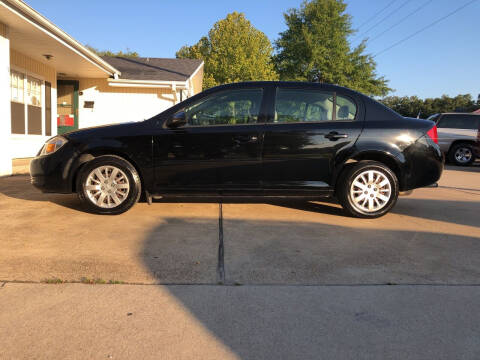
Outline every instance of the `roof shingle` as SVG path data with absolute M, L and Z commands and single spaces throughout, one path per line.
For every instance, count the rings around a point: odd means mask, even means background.
M 177 81 L 185 81 L 192 75 L 202 62 L 202 60 L 194 59 L 159 58 L 135 58 L 113 57 L 104 56 L 103 59 L 121 72 L 121 79 L 142 80 Z

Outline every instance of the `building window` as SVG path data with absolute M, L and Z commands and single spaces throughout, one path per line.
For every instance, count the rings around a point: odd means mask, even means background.
M 12 70 L 11 75 L 11 130 L 12 134 L 25 134 L 26 130 L 25 123 L 25 115 L 24 92 L 24 75 L 21 73 Z
M 42 123 L 43 106 L 42 99 L 42 86 L 44 86 L 44 81 L 34 77 L 28 76 L 24 73 L 11 70 L 11 130 L 12 134 L 47 135 L 43 134 Z M 45 126 L 45 131 L 49 136 L 49 127 Z M 52 120 L 45 118 L 47 122 Z
M 21 73 L 12 70 L 11 75 L 11 101 L 13 101 L 23 103 L 24 101 L 24 75 Z
M 27 101 L 28 105 L 31 105 L 41 107 L 41 89 L 42 81 L 32 77 L 28 77 L 27 80 L 27 89 L 26 93 L 27 97 Z

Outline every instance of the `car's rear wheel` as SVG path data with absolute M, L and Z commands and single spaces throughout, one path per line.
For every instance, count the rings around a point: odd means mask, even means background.
M 475 161 L 474 151 L 472 145 L 468 143 L 460 143 L 454 145 L 449 152 L 449 160 L 454 164 L 460 166 L 465 166 L 469 165 Z
M 135 168 L 127 161 L 120 157 L 111 155 L 97 157 L 83 166 L 80 170 L 77 181 L 78 196 L 85 206 L 92 212 L 100 214 L 119 214 L 124 212 L 131 208 L 139 199 L 141 192 L 141 182 L 138 174 Z
M 340 179 L 337 188 L 337 197 L 345 211 L 349 214 L 355 217 L 368 218 L 374 218 L 379 217 L 387 213 L 395 204 L 398 198 L 399 190 L 398 180 L 395 174 L 386 166 L 380 162 L 370 161 L 362 161 L 352 165 L 344 171 Z

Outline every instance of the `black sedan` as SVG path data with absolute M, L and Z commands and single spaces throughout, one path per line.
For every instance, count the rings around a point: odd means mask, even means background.
M 76 191 L 88 210 L 102 214 L 119 214 L 132 207 L 143 194 L 149 202 L 155 196 L 201 195 L 206 196 L 292 196 L 309 198 L 336 197 L 348 213 L 356 217 L 374 218 L 386 213 L 395 205 L 399 192 L 433 184 L 440 178 L 443 168 L 443 156 L 438 146 L 435 124 L 430 121 L 403 117 L 367 96 L 339 86 L 313 83 L 271 82 L 249 82 L 219 86 L 196 95 L 145 121 L 83 129 L 52 138 L 42 148 L 30 167 L 32 184 L 46 192 L 70 193 Z

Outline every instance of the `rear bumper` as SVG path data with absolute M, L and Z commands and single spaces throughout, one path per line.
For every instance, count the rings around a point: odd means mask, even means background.
M 477 142 L 474 147 L 473 150 L 474 150 L 474 154 L 476 158 L 480 158 L 480 141 L 477 141 Z
M 417 188 L 429 186 L 436 183 L 440 178 L 443 172 L 444 166 L 444 156 L 439 146 L 432 141 L 429 137 L 423 136 L 414 144 L 405 151 L 405 156 L 407 159 L 407 167 L 405 173 L 404 185 L 401 190 L 406 191 Z

